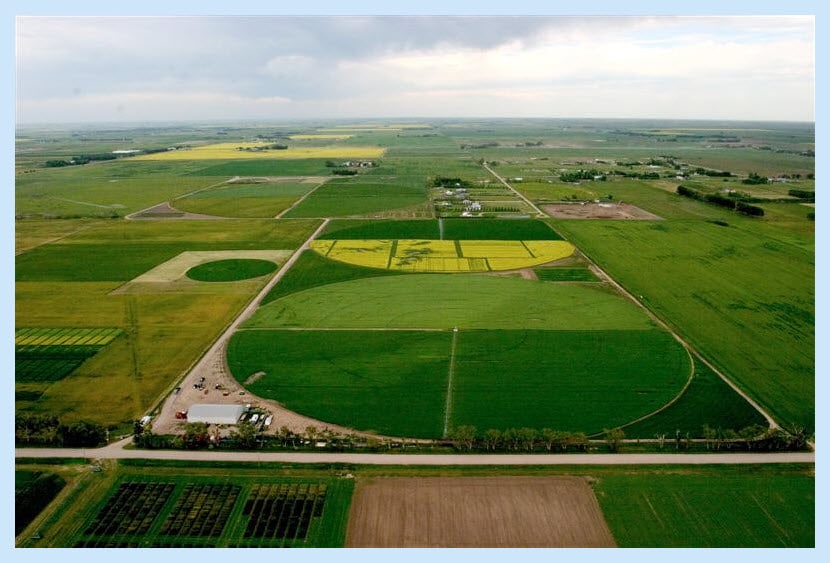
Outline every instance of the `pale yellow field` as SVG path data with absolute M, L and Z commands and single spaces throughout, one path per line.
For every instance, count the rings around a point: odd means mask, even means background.
M 326 140 L 339 140 L 348 139 L 354 136 L 350 134 L 298 134 L 296 135 L 290 135 L 288 139 L 295 140 L 315 140 L 319 139 Z
M 378 158 L 384 154 L 385 149 L 381 147 L 340 146 L 334 147 L 290 147 L 284 150 L 272 150 L 254 151 L 238 150 L 238 147 L 247 148 L 253 148 L 266 145 L 266 143 L 222 143 L 159 153 L 137 156 L 133 160 L 202 160 L 255 159 L 293 159 L 316 158 Z
M 312 241 L 311 248 L 317 252 L 334 260 L 366 267 L 419 272 L 466 272 L 505 271 L 531 267 L 571 256 L 575 250 L 573 245 L 564 241 L 459 241 L 463 255 L 458 254 L 456 241 L 402 239 L 397 241 L 385 240 L 362 240 Z

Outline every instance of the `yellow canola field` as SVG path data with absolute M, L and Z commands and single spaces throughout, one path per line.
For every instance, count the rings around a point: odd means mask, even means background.
M 311 248 L 328 258 L 355 265 L 378 268 L 418 272 L 476 272 L 513 270 L 536 266 L 571 256 L 576 248 L 566 241 L 459 241 L 464 256 L 457 255 L 456 241 L 402 239 L 397 241 L 385 240 L 358 240 L 312 241 Z M 389 258 L 394 249 L 394 254 Z
M 133 160 L 151 160 L 155 161 L 164 160 L 207 160 L 250 159 L 294 159 L 317 158 L 377 158 L 383 155 L 385 149 L 380 147 L 341 146 L 321 147 L 292 147 L 282 150 L 237 150 L 240 148 L 254 148 L 263 146 L 268 143 L 238 142 L 240 143 L 221 143 L 196 147 L 189 149 L 182 149 L 133 157 Z
M 316 140 L 320 139 L 325 140 L 339 140 L 348 139 L 354 136 L 350 134 L 297 134 L 295 135 L 290 135 L 288 138 L 292 140 Z
M 389 257 L 392 247 L 392 240 L 338 240 L 334 241 L 312 241 L 311 248 L 319 252 L 316 243 L 332 242 L 326 252 L 320 252 L 329 258 L 343 262 L 369 267 L 386 269 L 389 261 Z
M 446 258 L 457 258 L 458 256 L 454 241 L 449 240 L 427 240 L 399 239 L 397 245 L 395 255 L 398 258 L 405 258 L 411 256 L 421 256 L 435 258 L 439 257 Z
M 463 257 L 507 258 L 519 259 L 532 257 L 521 241 L 499 241 L 480 240 L 476 241 L 460 241 Z

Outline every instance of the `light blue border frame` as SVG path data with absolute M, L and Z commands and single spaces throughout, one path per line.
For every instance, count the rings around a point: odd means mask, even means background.
M 0 7 L 0 38 L 5 76 L 13 77 L 15 66 L 15 15 L 94 16 L 115 15 L 528 15 L 816 15 L 816 145 L 819 156 L 816 160 L 817 177 L 824 181 L 828 168 L 822 158 L 826 132 L 819 122 L 821 93 L 825 84 L 822 32 L 827 3 L 799 0 L 742 2 L 731 0 L 710 0 L 683 3 L 649 0 L 618 2 L 607 0 L 585 0 L 578 2 L 515 0 L 508 2 L 491 0 L 353 1 L 317 0 L 271 2 L 248 0 L 221 2 L 215 0 L 118 2 L 97 0 L 69 2 L 54 0 L 6 0 Z M 704 553 L 694 550 L 571 550 L 552 553 L 546 550 L 429 550 L 397 550 L 394 554 L 378 550 L 318 550 L 282 552 L 240 552 L 236 557 L 276 557 L 293 561 L 316 561 L 323 559 L 349 562 L 443 560 L 485 562 L 516 558 L 526 561 L 547 561 L 554 558 L 590 562 L 599 560 L 644 561 L 682 560 L 751 558 L 755 561 L 779 561 L 783 559 L 816 560 L 829 544 L 820 532 L 828 522 L 826 515 L 827 487 L 818 479 L 816 490 L 816 550 L 747 550 L 734 551 L 712 550 Z M 3 269 L 0 298 L 3 320 L 0 330 L 0 352 L 6 388 L 0 403 L 8 429 L 14 427 L 13 370 L 14 283 L 13 268 L 14 226 L 13 215 L 15 94 L 8 86 L 0 91 L 3 102 L 3 202 L 9 218 L 0 223 L 3 257 L 11 263 Z M 3 559 L 13 561 L 123 561 L 170 560 L 196 556 L 202 562 L 220 561 L 228 558 L 227 552 L 208 550 L 167 551 L 111 550 L 13 550 L 13 460 L 8 459 L 2 468 L 4 502 L 0 520 L 3 531 Z M 822 405 L 827 396 L 827 385 L 822 376 L 829 366 L 825 324 L 826 294 L 816 291 L 816 403 Z M 821 205 L 817 206 L 816 243 L 816 284 L 821 289 L 827 280 L 827 231 Z M 0 446 L 8 458 L 13 458 L 13 432 L 0 432 Z M 827 415 L 817 408 L 817 434 L 826 429 Z M 819 449 L 817 468 L 822 465 Z

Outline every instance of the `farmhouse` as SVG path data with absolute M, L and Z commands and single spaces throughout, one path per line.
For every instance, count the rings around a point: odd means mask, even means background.
M 191 406 L 187 413 L 187 423 L 201 422 L 209 424 L 236 424 L 246 409 L 241 405 L 211 404 L 199 404 Z

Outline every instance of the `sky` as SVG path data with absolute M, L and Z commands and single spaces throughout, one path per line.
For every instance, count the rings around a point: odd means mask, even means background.
M 16 116 L 18 124 L 67 123 L 413 117 L 495 117 L 640 118 L 810 121 L 814 120 L 815 43 L 813 16 L 669 17 L 469 17 L 423 16 L 393 17 L 216 17 L 18 17 L 16 29 Z

